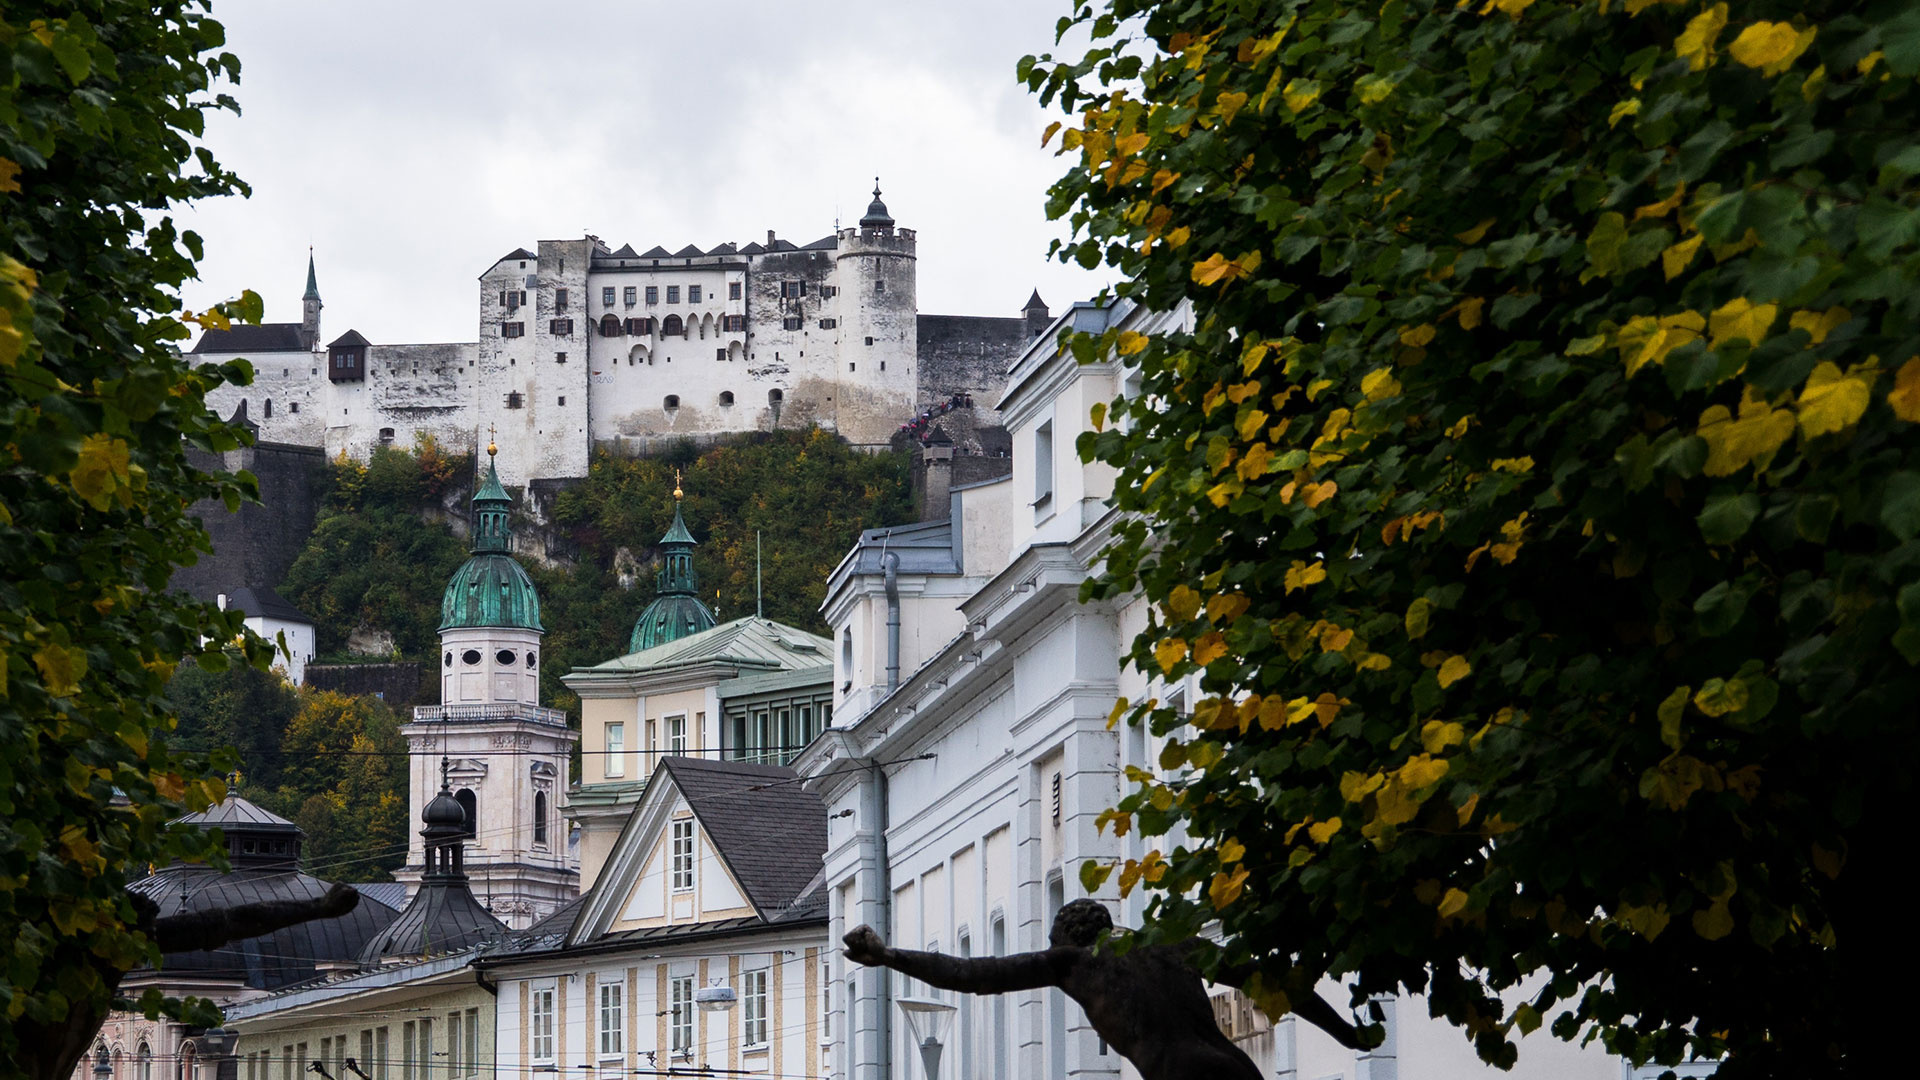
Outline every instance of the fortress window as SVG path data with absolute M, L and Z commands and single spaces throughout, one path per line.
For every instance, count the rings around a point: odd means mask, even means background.
M 885 280 L 875 280 L 875 294 L 885 294 Z
M 872 346 L 874 343 L 874 337 L 868 336 L 864 338 L 866 346 Z
M 504 403 L 507 409 L 519 409 L 523 407 L 524 401 L 523 395 L 516 390 L 505 395 Z
M 820 295 L 824 298 L 831 298 L 837 295 L 838 290 L 837 286 L 828 285 L 820 287 Z
M 820 320 L 819 327 L 824 330 L 828 330 L 837 328 L 837 319 L 830 318 Z
M 790 331 L 799 330 L 803 328 L 804 318 L 797 316 L 783 318 L 783 329 Z
M 667 297 L 667 303 L 672 304 L 676 304 L 680 302 L 680 286 L 670 285 L 666 287 Z
M 516 338 L 524 336 L 524 322 L 502 322 L 501 327 L 501 337 L 506 338 Z
M 569 295 L 567 289 L 562 288 L 555 291 L 555 309 L 556 313 L 564 313 L 568 310 L 569 300 Z
M 298 401 L 290 404 L 289 408 L 291 413 L 297 414 L 301 410 Z
M 626 286 L 623 290 L 623 304 L 628 307 L 634 306 L 637 302 L 637 289 L 633 286 Z
M 563 407 L 566 405 L 566 398 L 563 394 L 557 397 L 557 405 Z
M 795 281 L 782 281 L 780 295 L 782 299 L 791 299 L 804 297 L 806 293 L 806 281 L 802 280 Z
M 724 407 L 729 407 L 733 405 L 735 400 L 734 394 L 730 391 L 724 391 L 719 394 L 718 404 Z
M 651 334 L 653 322 L 652 318 L 636 317 L 625 320 L 626 331 L 629 335 L 638 336 Z
M 729 299 L 737 300 L 741 298 L 742 294 L 742 287 L 740 281 L 729 282 Z
M 465 665 L 476 665 L 480 663 L 482 655 L 477 649 L 466 649 L 462 655 L 462 660 Z
M 517 658 L 516 654 L 510 650 L 502 649 L 497 652 L 496 657 L 496 662 L 502 666 L 511 666 L 516 662 Z
M 658 287 L 650 285 L 645 288 L 645 300 L 648 305 L 658 304 Z
M 746 315 L 724 315 L 722 329 L 728 332 L 746 332 Z
M 662 323 L 661 336 L 686 336 L 686 331 L 681 319 L 678 315 L 669 315 Z
M 569 318 L 557 318 L 550 321 L 550 334 L 557 336 L 570 336 L 573 332 L 573 320 Z M 565 354 L 560 354 L 563 358 Z
M 264 416 L 270 418 L 273 414 L 273 401 L 269 398 L 265 399 L 264 410 Z
M 663 405 L 663 409 L 670 411 L 677 410 L 680 404 L 680 401 L 677 395 L 668 395 L 664 398 Z
M 615 301 L 615 288 L 611 286 L 607 286 L 602 288 L 602 303 L 604 307 L 610 307 L 614 305 Z
M 690 285 L 688 288 L 688 302 L 694 304 L 700 303 L 702 298 L 702 287 L 698 285 Z
M 727 350 L 724 348 L 716 349 L 716 362 L 723 362 L 727 360 Z
M 606 313 L 600 321 L 599 328 L 600 337 L 607 338 L 621 336 L 623 332 L 623 326 L 619 317 L 611 313 Z
M 769 390 L 767 395 L 769 405 L 776 406 L 782 403 L 784 399 L 784 395 L 781 389 L 775 388 Z
M 395 439 L 395 430 L 390 427 L 384 427 L 379 430 L 379 440 L 382 445 L 387 445 L 392 443 Z
M 555 362 L 563 364 L 567 362 L 567 353 L 563 351 L 555 352 Z

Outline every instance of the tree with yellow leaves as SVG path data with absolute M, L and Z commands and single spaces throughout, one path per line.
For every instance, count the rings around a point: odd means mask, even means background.
M 1141 371 L 1141 392 L 1098 408 L 1080 453 L 1116 465 L 1124 511 L 1090 597 L 1139 592 L 1155 606 L 1130 660 L 1169 679 L 1197 674 L 1207 696 L 1186 716 L 1146 700 L 1115 711 L 1170 738 L 1163 765 L 1102 822 L 1192 838 L 1127 885 L 1154 891 L 1149 940 L 1181 938 L 1218 919 L 1221 965 L 1259 962 L 1267 987 L 1344 978 L 1355 996 L 1418 991 L 1493 1063 L 1511 1064 L 1526 1032 L 1595 1038 L 1637 1063 L 1721 1057 L 1725 1077 L 1848 1073 L 1877 1022 L 1847 991 L 1905 979 L 1877 938 L 1898 925 L 1920 677 L 1920 7 L 1897 3 L 1706 3 L 1696 0 L 1105 1 L 1061 20 L 1092 35 L 1085 55 L 1023 60 L 1020 77 L 1066 115 L 1046 133 L 1069 162 L 1049 207 L 1072 225 L 1059 257 L 1122 272 L 1122 294 L 1154 309 L 1193 304 L 1194 331 L 1071 337 L 1083 361 L 1118 355 Z

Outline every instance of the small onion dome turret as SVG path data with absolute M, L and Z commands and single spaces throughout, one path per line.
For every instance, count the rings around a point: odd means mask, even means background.
M 627 648 L 628 653 L 641 651 L 701 632 L 717 624 L 712 612 L 697 598 L 698 579 L 692 564 L 692 551 L 696 544 L 682 517 L 679 501 L 683 493 L 676 473 L 675 512 L 672 524 L 659 543 L 661 566 L 656 575 L 656 596 L 637 620 Z
M 859 223 L 861 227 L 890 228 L 895 225 L 895 221 L 890 215 L 888 209 L 882 200 L 877 176 L 873 199 Z
M 472 500 L 474 511 L 471 556 L 454 574 L 444 592 L 440 630 L 471 627 L 516 628 L 543 632 L 537 591 L 522 566 L 511 555 L 511 533 L 508 521 L 512 502 L 500 482 L 493 459 L 498 448 L 490 443 L 488 470 L 483 484 Z
M 447 759 L 442 759 L 442 788 L 422 813 L 426 863 L 419 887 L 405 910 L 382 932 L 369 941 L 360 955 L 361 964 L 372 966 L 389 960 L 450 953 L 502 937 L 507 928 L 472 895 L 463 866 L 463 842 L 469 834 L 466 808 L 449 791 Z

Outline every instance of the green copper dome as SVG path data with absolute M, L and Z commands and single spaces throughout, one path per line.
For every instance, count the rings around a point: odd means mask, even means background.
M 475 514 L 470 558 L 452 575 L 443 598 L 441 631 L 456 628 L 483 627 L 521 628 L 542 632 L 537 592 L 522 566 L 510 555 L 511 535 L 508 523 L 511 501 L 500 482 L 491 456 L 493 448 L 490 444 L 488 474 L 472 501 Z
M 636 652 L 677 640 L 713 627 L 717 623 L 712 613 L 697 597 L 698 581 L 692 565 L 692 549 L 697 545 L 682 518 L 678 501 L 680 490 L 676 485 L 676 508 L 672 525 L 659 544 L 663 564 L 656 574 L 656 597 L 636 621 L 627 652 Z

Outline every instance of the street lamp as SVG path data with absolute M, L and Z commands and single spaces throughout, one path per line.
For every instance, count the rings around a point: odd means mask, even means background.
M 911 1036 L 919 1047 L 928 1080 L 938 1080 L 943 1041 L 956 1009 L 954 1005 L 928 998 L 903 997 L 896 999 L 896 1003 L 905 1015 Z
M 702 1012 L 724 1012 L 733 1009 L 737 1002 L 737 993 L 732 986 L 717 985 L 717 979 L 715 985 L 695 989 L 694 995 L 695 1004 Z

